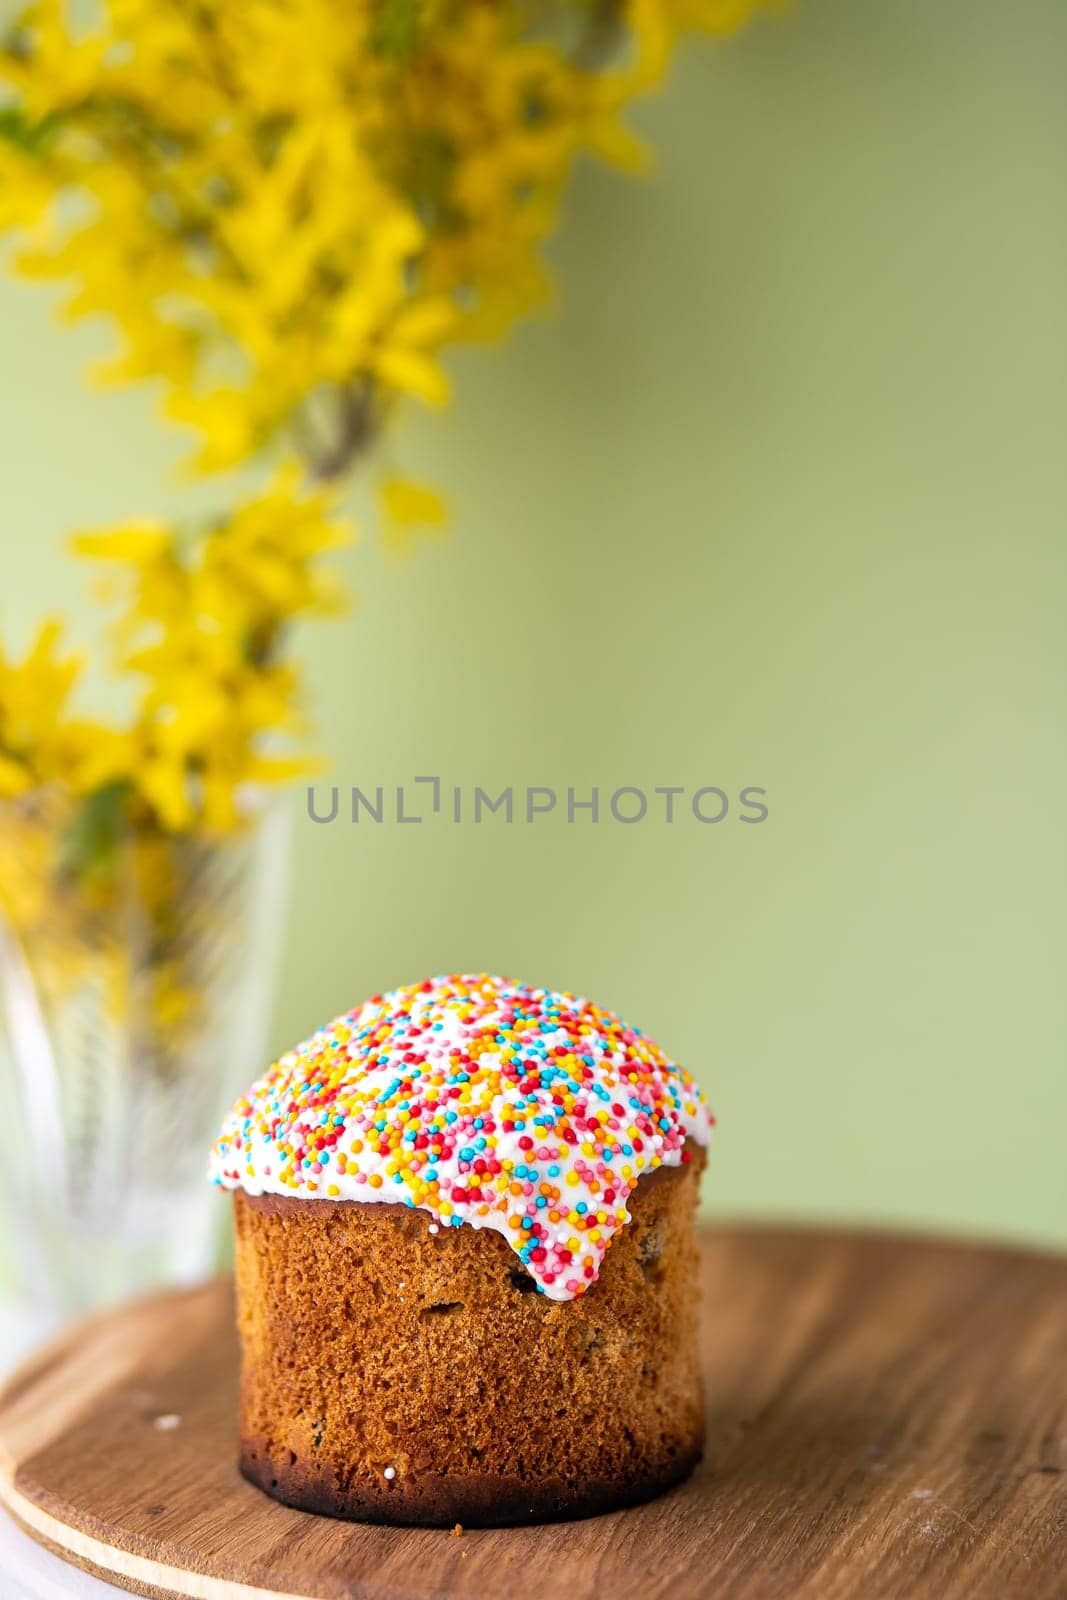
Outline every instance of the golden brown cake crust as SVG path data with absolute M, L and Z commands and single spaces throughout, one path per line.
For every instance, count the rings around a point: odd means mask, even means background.
M 647 1499 L 686 1476 L 702 1454 L 703 1410 L 697 1346 L 697 1263 L 693 1219 L 703 1152 L 692 1146 L 692 1162 L 643 1176 L 628 1203 L 633 1219 L 614 1238 L 597 1282 L 579 1299 L 556 1303 L 537 1293 L 507 1240 L 491 1229 L 433 1227 L 430 1214 L 401 1205 L 234 1194 L 242 1365 L 240 1466 L 245 1475 L 276 1498 L 301 1508 L 359 1520 L 403 1523 L 493 1525 L 583 1516 Z

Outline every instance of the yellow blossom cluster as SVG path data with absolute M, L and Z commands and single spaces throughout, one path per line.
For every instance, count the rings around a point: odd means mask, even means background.
M 223 834 L 239 824 L 242 794 L 308 771 L 306 761 L 286 748 L 291 736 L 302 731 L 299 676 L 277 645 L 283 630 L 296 617 L 330 613 L 343 603 L 335 577 L 317 558 L 346 539 L 345 526 L 331 518 L 328 491 L 302 492 L 296 472 L 288 470 L 230 516 L 194 530 L 147 522 L 77 535 L 73 547 L 80 556 L 108 566 L 117 612 L 112 631 L 115 668 L 141 686 L 128 727 L 112 727 L 73 715 L 72 702 L 83 663 L 60 652 L 60 625 L 49 620 L 21 663 L 0 656 L 0 799 L 56 786 L 77 797 L 125 789 L 166 833 L 197 827 Z
M 84 665 L 77 656 L 61 654 L 61 624 L 54 618 L 43 623 L 23 661 L 9 659 L 0 643 L 0 799 L 23 794 L 45 781 L 83 792 L 89 792 L 109 776 L 110 751 L 104 749 L 103 730 L 70 714 L 71 697 Z
M 450 340 L 494 337 L 546 292 L 539 252 L 575 158 L 584 149 L 626 166 L 639 165 L 642 151 L 618 120 L 625 103 L 661 79 L 681 28 L 727 31 L 743 19 L 754 0 L 383 0 L 243 0 L 239 6 L 205 0 L 105 0 L 77 25 L 65 0 L 30 0 L 0 43 L 0 81 L 10 92 L 0 111 L 0 221 L 19 232 L 18 272 L 70 281 L 69 315 L 103 314 L 118 325 L 123 346 L 107 375 L 160 381 L 167 415 L 200 435 L 198 463 L 204 471 L 233 467 L 282 435 L 324 476 L 337 474 L 407 395 L 437 405 L 449 394 L 440 352 Z

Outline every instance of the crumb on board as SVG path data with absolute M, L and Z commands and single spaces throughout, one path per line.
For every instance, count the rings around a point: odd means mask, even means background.
M 451 1531 L 453 1537 L 459 1537 L 463 1535 L 464 1531 L 462 1523 L 457 1522 Z

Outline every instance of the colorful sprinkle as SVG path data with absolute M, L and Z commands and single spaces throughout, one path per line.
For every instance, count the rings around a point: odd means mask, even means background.
M 212 1152 L 209 1172 L 221 1187 L 316 1198 L 400 1201 L 431 1213 L 430 1233 L 463 1223 L 502 1232 L 541 1291 L 554 1300 L 571 1300 L 594 1283 L 613 1236 L 629 1219 L 626 1202 L 643 1172 L 687 1161 L 686 1138 L 707 1144 L 712 1120 L 691 1076 L 636 1030 L 589 1001 L 486 975 L 442 977 L 377 996 L 328 1025 L 274 1064 L 229 1114 Z

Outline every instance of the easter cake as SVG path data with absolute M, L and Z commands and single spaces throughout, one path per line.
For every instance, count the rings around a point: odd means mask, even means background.
M 228 1115 L 211 1155 L 211 1176 L 234 1195 L 239 1333 L 241 1338 L 240 1467 L 248 1479 L 289 1505 L 357 1520 L 401 1523 L 495 1525 L 581 1516 L 646 1500 L 686 1476 L 702 1454 L 703 1408 L 697 1338 L 698 1268 L 693 1219 L 711 1119 L 692 1078 L 639 1032 L 587 1000 L 485 975 L 444 977 L 375 997 L 323 1028 L 272 1066 Z

